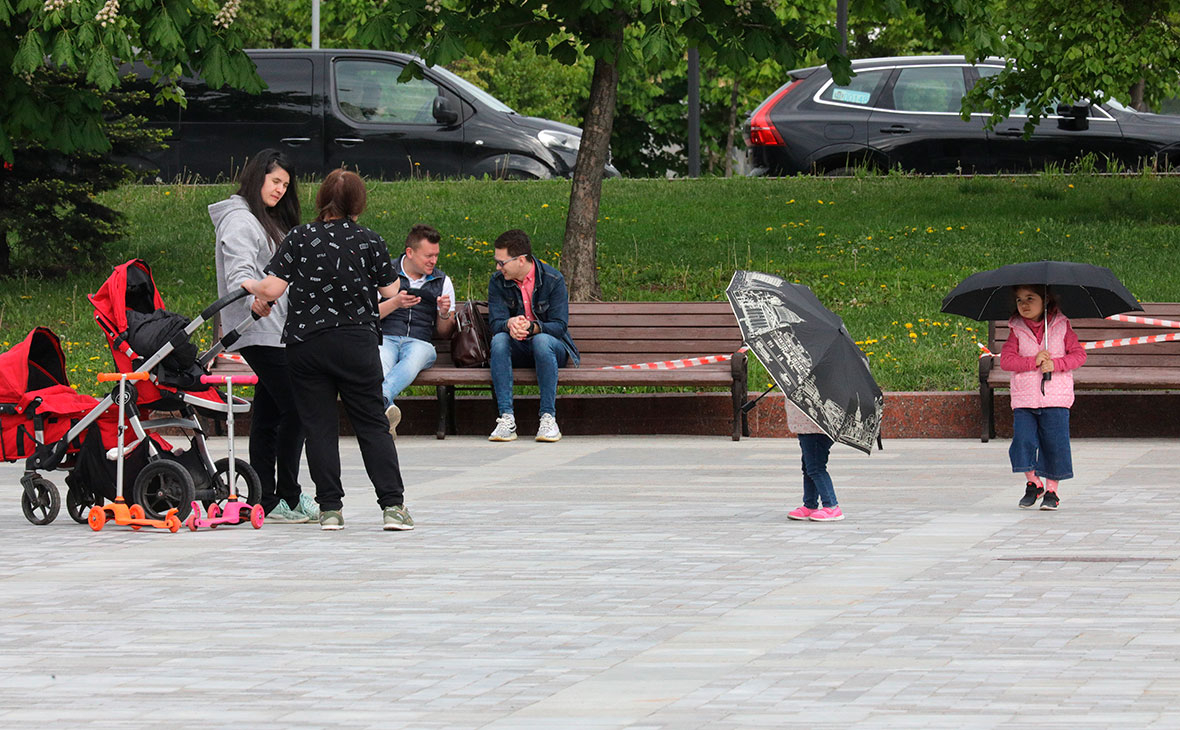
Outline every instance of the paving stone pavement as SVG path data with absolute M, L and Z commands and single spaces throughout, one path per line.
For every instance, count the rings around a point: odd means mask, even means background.
M 820 728 L 1179 728 L 1180 720 L 1180 441 L 1075 440 L 1075 479 L 1063 483 L 1060 511 L 1018 510 L 1023 479 L 1008 472 L 1006 441 L 892 441 L 870 457 L 838 447 L 830 466 L 847 520 L 834 524 L 788 522 L 785 513 L 800 503 L 799 449 L 793 440 L 698 437 L 570 437 L 557 444 L 403 437 L 397 442 L 417 530 L 385 534 L 354 440 L 344 440 L 347 530 L 324 534 L 313 526 L 271 524 L 174 534 L 109 527 L 97 534 L 63 514 L 49 526 L 28 525 L 19 510 L 19 464 L 0 465 L 7 492 L 0 511 L 0 727 L 407 728 L 571 729 Z

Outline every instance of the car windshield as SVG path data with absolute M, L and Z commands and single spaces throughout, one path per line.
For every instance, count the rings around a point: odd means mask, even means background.
M 516 114 L 514 110 L 487 92 L 455 74 L 439 66 L 435 66 L 431 69 L 450 83 L 464 91 L 471 96 L 476 98 L 495 111 L 507 113 Z

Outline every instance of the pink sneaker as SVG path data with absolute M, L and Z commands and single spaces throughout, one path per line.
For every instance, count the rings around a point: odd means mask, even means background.
M 827 507 L 812 511 L 808 517 L 809 520 L 822 522 L 835 521 L 839 521 L 844 519 L 844 515 L 838 505 L 833 507 Z
M 805 521 L 809 519 L 809 517 L 820 510 L 808 508 L 805 506 L 801 506 L 787 514 L 788 519 L 793 520 Z

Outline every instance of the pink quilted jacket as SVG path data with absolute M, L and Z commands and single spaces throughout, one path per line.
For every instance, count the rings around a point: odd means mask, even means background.
M 1012 408 L 1070 407 L 1074 401 L 1074 381 L 1071 371 L 1085 363 L 1086 355 L 1065 316 L 1055 312 L 1047 325 L 1047 348 L 1021 316 L 1014 316 L 1009 321 L 1011 336 L 1004 346 L 1001 356 L 1001 368 L 1013 372 L 1010 388 Z M 1042 349 L 1048 349 L 1053 359 L 1055 369 L 1050 380 L 1043 383 L 1045 389 L 1042 394 L 1042 374 L 1035 364 L 1035 356 Z

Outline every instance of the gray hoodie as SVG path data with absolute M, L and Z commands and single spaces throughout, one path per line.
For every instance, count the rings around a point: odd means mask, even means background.
M 262 280 L 266 275 L 264 271 L 276 248 L 269 240 L 261 223 L 250 210 L 244 198 L 235 194 L 228 199 L 209 205 L 208 212 L 215 227 L 216 241 L 215 260 L 219 298 L 238 288 L 245 279 Z M 231 349 L 236 350 L 246 346 L 256 345 L 282 347 L 281 335 L 287 312 L 287 295 L 285 292 L 275 303 L 269 316 L 261 319 L 248 328 Z M 254 297 L 249 296 L 226 307 L 221 311 L 222 329 L 228 331 L 250 315 L 250 306 Z

